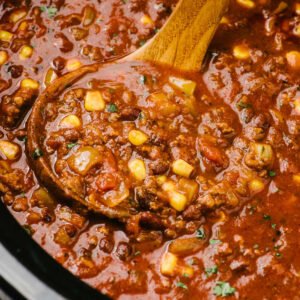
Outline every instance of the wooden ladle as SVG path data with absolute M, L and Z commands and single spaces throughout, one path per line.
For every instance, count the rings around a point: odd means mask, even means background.
M 196 71 L 200 69 L 202 61 L 211 40 L 219 24 L 221 18 L 228 5 L 228 0 L 180 0 L 175 10 L 172 14 L 167 22 L 159 32 L 141 48 L 135 52 L 113 63 L 133 61 L 148 61 L 166 64 L 173 67 L 187 71 Z M 61 77 L 52 83 L 41 95 L 34 104 L 28 125 L 28 136 L 27 149 L 29 157 L 36 174 L 41 181 L 48 187 L 50 191 L 65 198 L 77 201 L 94 211 L 98 212 L 111 218 L 116 218 L 124 222 L 130 217 L 130 207 L 116 207 L 112 208 L 100 203 L 96 205 L 89 202 L 83 197 L 64 185 L 52 169 L 51 165 L 46 156 L 39 155 L 33 158 L 33 154 L 39 149 L 43 149 L 43 137 L 40 133 L 41 123 L 41 117 L 40 113 L 49 101 L 57 97 L 68 87 L 87 73 L 95 72 L 104 65 L 102 64 L 96 64 L 83 67 L 76 70 Z

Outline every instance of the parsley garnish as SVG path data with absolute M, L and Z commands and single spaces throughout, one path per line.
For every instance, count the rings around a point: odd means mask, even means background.
M 52 18 L 54 17 L 57 12 L 57 8 L 51 7 L 39 7 L 40 11 L 42 12 L 47 11 L 49 17 Z
M 177 287 L 180 287 L 187 290 L 189 288 L 186 286 L 187 285 L 182 282 L 177 282 L 176 286 L 177 284 Z
M 269 170 L 268 173 L 270 177 L 272 177 L 276 176 L 276 172 L 275 172 L 271 170 Z
M 67 149 L 70 149 L 77 145 L 77 142 L 73 143 L 69 143 L 67 146 Z
M 268 214 L 266 214 L 262 217 L 266 220 L 271 220 L 271 216 Z
M 223 242 L 217 239 L 210 239 L 209 241 L 210 245 L 215 245 L 220 244 Z
M 201 240 L 205 239 L 206 235 L 205 234 L 204 228 L 202 226 L 198 228 L 197 233 L 197 238 L 199 239 L 203 239 Z
M 28 225 L 24 225 L 23 228 L 26 232 L 27 234 L 31 236 L 33 232 L 32 231 L 30 226 Z
M 191 266 L 194 264 L 194 259 L 192 259 L 187 263 Z
M 215 264 L 214 266 L 210 268 L 206 268 L 205 270 L 206 276 L 213 275 L 211 274 L 216 274 L 218 272 L 218 268 Z
M 259 247 L 258 244 L 256 244 L 252 247 L 255 249 L 257 249 Z
M 147 80 L 147 77 L 144 75 L 143 75 L 139 78 L 139 82 L 143 84 L 145 84 Z
M 110 104 L 108 108 L 108 112 L 112 113 L 117 112 L 118 112 L 118 110 L 115 104 Z
M 41 150 L 39 149 L 35 149 L 33 155 L 34 160 L 36 160 L 40 157 L 44 155 L 43 154 Z
M 238 105 L 243 108 L 248 108 L 252 107 L 252 105 L 241 101 L 237 103 L 239 104 Z
M 27 135 L 26 137 L 25 135 L 22 140 L 25 144 L 26 143 L 28 139 Z
M 140 254 L 141 252 L 142 251 L 137 251 L 133 254 L 136 256 Z
M 140 41 L 139 45 L 142 46 L 146 44 L 146 41 Z
M 236 289 L 231 287 L 229 283 L 221 281 L 217 281 L 217 285 L 213 288 L 213 294 L 215 294 L 217 296 L 229 296 L 234 294 L 236 290 Z
M 276 228 L 276 224 L 272 224 L 271 226 L 273 230 L 274 229 Z

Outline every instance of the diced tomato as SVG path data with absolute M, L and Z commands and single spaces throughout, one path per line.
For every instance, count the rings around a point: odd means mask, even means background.
M 217 147 L 213 146 L 209 143 L 203 140 L 199 139 L 198 142 L 201 153 L 204 157 L 220 165 L 223 165 L 224 161 L 221 152 Z
M 101 191 L 105 191 L 113 189 L 117 186 L 117 179 L 115 175 L 111 173 L 106 173 L 99 175 L 96 181 L 96 184 L 99 190 Z

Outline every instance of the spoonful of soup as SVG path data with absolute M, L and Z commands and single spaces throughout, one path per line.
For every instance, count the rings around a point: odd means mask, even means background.
M 113 63 L 91 65 L 82 67 L 55 80 L 35 102 L 28 124 L 28 135 L 27 152 L 36 174 L 43 184 L 56 195 L 79 202 L 93 211 L 126 223 L 128 230 L 135 232 L 140 224 L 158 228 L 174 228 L 175 221 L 198 196 L 199 188 L 196 178 L 199 171 L 199 145 L 205 144 L 206 153 L 215 164 L 221 167 L 225 164 L 222 154 L 211 146 L 211 141 L 199 141 L 198 130 L 201 114 L 210 109 L 196 100 L 200 97 L 198 73 L 185 72 L 199 70 L 206 51 L 227 5 L 228 0 L 182 0 L 165 25 L 157 35 L 137 51 Z

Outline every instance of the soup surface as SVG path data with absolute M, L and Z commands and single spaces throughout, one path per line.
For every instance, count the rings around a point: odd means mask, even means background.
M 215 299 L 222 296 L 235 299 L 299 299 L 300 251 L 299 223 L 300 211 L 299 193 L 300 177 L 299 137 L 300 131 L 300 1 L 239 0 L 231 2 L 228 13 L 224 16 L 208 52 L 202 70 L 197 74 L 184 73 L 158 65 L 136 62 L 105 66 L 67 86 L 63 93 L 47 101 L 40 111 L 39 147 L 26 153 L 27 133 L 26 123 L 34 100 L 56 78 L 85 64 L 123 55 L 139 47 L 160 28 L 175 6 L 176 1 L 74 1 L 2 1 L 0 32 L 1 95 L 0 136 L 0 188 L 2 200 L 24 228 L 42 247 L 71 272 L 95 288 L 115 299 Z M 88 212 L 86 208 L 48 192 L 53 190 L 47 181 L 41 184 L 40 170 L 34 170 L 28 163 L 44 158 L 57 179 L 91 205 L 104 208 L 111 219 Z

